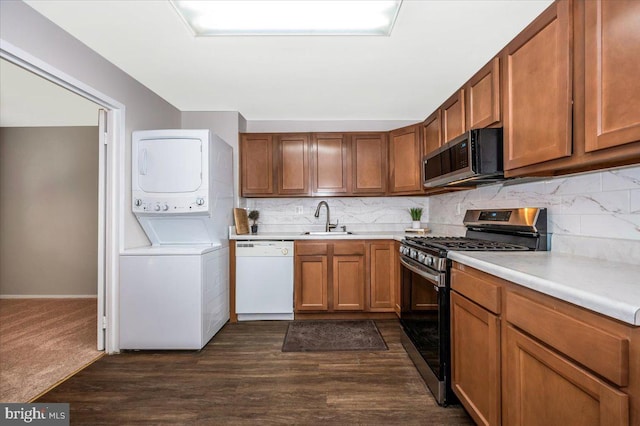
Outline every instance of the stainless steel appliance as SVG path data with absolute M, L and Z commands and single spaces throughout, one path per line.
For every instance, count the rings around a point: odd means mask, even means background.
M 468 210 L 463 221 L 467 229 L 465 237 L 405 237 L 400 247 L 401 281 L 401 307 L 402 343 L 439 404 L 446 405 L 456 400 L 451 388 L 449 313 L 450 273 L 451 261 L 447 259 L 447 251 L 519 251 L 548 250 L 547 211 L 543 208 L 515 208 L 504 209 Z
M 426 188 L 445 186 L 467 186 L 498 181 L 503 179 L 503 153 L 502 132 L 501 128 L 473 129 L 447 143 L 437 150 L 423 158 L 423 183 Z

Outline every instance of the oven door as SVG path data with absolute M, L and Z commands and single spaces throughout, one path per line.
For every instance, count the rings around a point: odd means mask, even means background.
M 448 392 L 450 371 L 449 360 L 449 299 L 447 277 L 446 273 L 435 271 L 405 256 L 401 256 L 400 260 L 401 268 L 401 322 L 404 333 L 411 344 L 404 344 L 405 348 L 427 384 L 440 404 L 446 405 Z

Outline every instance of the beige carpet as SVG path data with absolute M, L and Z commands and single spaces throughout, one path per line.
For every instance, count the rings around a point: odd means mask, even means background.
M 0 299 L 0 402 L 27 402 L 67 377 L 100 357 L 103 353 L 96 349 L 97 305 L 96 299 Z

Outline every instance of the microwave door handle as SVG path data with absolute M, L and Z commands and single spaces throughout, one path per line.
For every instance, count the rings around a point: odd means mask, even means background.
M 148 150 L 144 149 L 141 151 L 141 155 L 139 158 L 139 162 L 138 166 L 140 175 L 146 175 L 147 173 L 147 151 Z
M 434 283 L 439 287 L 441 286 L 441 280 L 440 276 L 433 274 L 418 268 L 410 264 L 403 259 L 400 259 L 401 264 L 411 271 L 424 278 Z

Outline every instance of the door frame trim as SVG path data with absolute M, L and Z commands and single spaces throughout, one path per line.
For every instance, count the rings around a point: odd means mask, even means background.
M 104 287 L 105 291 L 104 296 L 106 324 L 105 337 L 105 352 L 109 354 L 119 352 L 118 314 L 119 286 L 119 256 L 124 240 L 124 230 L 122 225 L 124 221 L 124 188 L 125 142 L 126 138 L 125 125 L 126 110 L 125 105 L 40 59 L 0 38 L 0 57 L 30 72 L 93 102 L 106 110 L 109 128 L 114 130 L 107 135 L 106 146 L 106 181 L 104 221 L 105 225 L 104 246 Z

